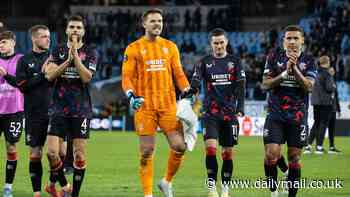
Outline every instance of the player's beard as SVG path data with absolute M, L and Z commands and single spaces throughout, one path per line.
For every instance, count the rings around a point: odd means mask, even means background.
M 42 51 L 47 51 L 49 47 L 43 47 L 39 45 L 37 45 L 37 48 Z
M 76 36 L 77 38 L 77 43 L 80 43 L 81 41 L 81 36 L 80 36 L 76 34 L 72 34 L 69 38 L 69 41 L 72 42 L 73 42 L 73 36 Z
M 161 26 L 157 26 L 153 28 L 152 31 L 150 31 L 151 36 L 156 37 L 160 35 L 162 31 L 162 27 Z

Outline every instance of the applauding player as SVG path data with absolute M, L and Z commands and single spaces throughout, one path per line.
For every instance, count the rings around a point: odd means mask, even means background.
M 272 185 L 271 190 L 271 196 L 278 196 L 276 185 L 277 181 L 277 162 L 281 156 L 281 145 L 287 142 L 288 148 L 288 156 L 289 166 L 288 179 L 289 197 L 296 197 L 298 187 L 293 187 L 295 181 L 299 181 L 301 176 L 301 170 L 300 159 L 302 147 L 305 146 L 307 137 L 307 117 L 306 117 L 308 101 L 308 94 L 312 89 L 316 75 L 316 69 L 313 58 L 303 53 L 302 49 L 304 42 L 304 37 L 303 30 L 299 27 L 294 25 L 285 27 L 283 42 L 284 51 L 280 53 L 271 53 L 267 58 L 264 72 L 263 83 L 264 87 L 270 91 L 268 102 L 268 112 L 265 123 L 264 128 L 265 160 L 264 164 L 266 176 Z
M 5 197 L 12 197 L 12 185 L 15 176 L 17 165 L 17 151 L 16 144 L 19 140 L 22 132 L 24 104 L 23 103 L 23 96 L 17 87 L 15 76 L 16 74 L 16 65 L 18 61 L 23 55 L 15 53 L 15 49 L 16 39 L 14 33 L 10 31 L 4 31 L 0 33 L 0 104 L 0 136 L 3 131 L 5 137 L 7 157 L 5 185 L 3 195 Z
M 89 134 L 90 120 L 92 112 L 91 100 L 89 90 L 89 83 L 96 69 L 97 57 L 95 51 L 83 43 L 83 37 L 85 33 L 84 21 L 82 17 L 78 16 L 73 16 L 68 19 L 68 23 L 66 29 L 66 33 L 68 37 L 68 42 L 54 49 L 52 53 L 52 60 L 46 67 L 45 72 L 49 81 L 54 81 L 52 97 L 52 101 L 49 108 L 50 120 L 50 128 L 48 132 L 48 157 L 51 169 L 57 176 L 57 179 L 62 187 L 62 196 L 67 195 L 71 192 L 71 188 L 66 179 L 63 172 L 63 164 L 59 154 L 60 145 L 68 133 L 73 138 L 74 161 L 74 168 L 72 196 L 75 197 L 79 196 L 79 193 L 84 177 L 86 165 L 86 145 Z

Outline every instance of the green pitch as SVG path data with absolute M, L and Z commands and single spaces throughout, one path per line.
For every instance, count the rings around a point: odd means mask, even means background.
M 134 133 L 124 132 L 96 132 L 91 135 L 88 146 L 88 166 L 81 194 L 82 197 L 141 197 L 142 195 L 138 173 L 138 144 L 137 137 Z M 350 196 L 350 138 L 343 138 L 337 137 L 336 142 L 337 146 L 343 151 L 343 155 L 304 155 L 302 158 L 303 167 L 302 176 L 308 180 L 315 179 L 323 180 L 336 179 L 340 180 L 343 187 L 342 189 L 302 189 L 299 193 L 299 197 L 313 197 Z M 188 152 L 183 166 L 175 178 L 174 183 L 175 197 L 206 197 L 206 192 L 205 179 L 206 175 L 204 163 L 202 136 L 200 135 L 196 148 L 193 152 Z M 253 182 L 258 179 L 263 177 L 263 146 L 261 137 L 241 137 L 239 146 L 237 146 L 236 158 L 234 162 L 234 179 L 247 179 Z M 22 140 L 18 148 L 20 154 L 17 172 L 14 185 L 14 197 L 28 197 L 32 196 L 31 189 L 31 185 L 28 173 L 28 151 Z M 159 134 L 157 140 L 157 147 L 155 153 L 155 173 L 154 186 L 164 173 L 167 161 L 168 147 L 164 136 Z M 257 197 L 270 196 L 266 189 L 256 189 L 252 188 L 246 189 L 231 189 L 235 197 Z M 3 159 L 0 163 L 0 176 L 4 177 L 4 161 L 5 155 L 4 146 L 0 150 Z M 44 161 L 44 181 L 48 181 L 47 170 L 47 160 L 45 154 Z M 161 196 L 156 187 L 154 187 L 155 195 L 157 197 Z M 1 178 L 0 183 L 2 186 L 5 178 Z

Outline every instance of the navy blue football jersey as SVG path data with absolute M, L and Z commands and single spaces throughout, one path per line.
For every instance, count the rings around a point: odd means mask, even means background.
M 73 62 L 65 70 L 63 74 L 55 80 L 52 91 L 52 98 L 49 109 L 49 114 L 52 116 L 77 117 L 81 117 L 90 118 L 92 114 L 92 110 L 91 101 L 89 90 L 89 84 L 83 83 L 77 70 Z M 85 45 L 78 50 L 79 57 L 81 58 L 83 65 L 87 68 L 93 73 L 96 71 L 97 59 L 96 51 L 89 47 Z M 58 65 L 62 64 L 68 57 L 69 49 L 66 44 L 54 49 L 52 53 L 52 62 Z
M 240 87 L 239 84 L 240 81 L 245 80 L 245 73 L 240 64 L 239 60 L 232 55 L 228 55 L 223 58 L 216 58 L 210 55 L 203 58 L 195 66 L 191 82 L 191 87 L 198 88 L 203 80 L 204 84 L 204 92 L 205 96 L 204 103 L 205 116 L 207 115 L 220 117 L 224 119 L 231 119 L 238 112 L 244 112 L 243 104 L 238 103 L 237 92 Z
M 305 121 L 307 117 L 308 99 L 308 92 L 303 89 L 300 84 L 296 79 L 294 75 L 288 75 L 288 77 L 281 82 L 278 86 L 273 88 L 269 90 L 268 105 L 268 118 L 275 120 L 286 121 L 290 123 L 297 123 L 299 124 Z M 288 58 L 285 52 L 274 52 L 269 54 L 267 58 L 264 73 L 264 77 L 269 78 L 273 78 L 279 75 L 286 70 Z M 315 80 L 317 73 L 316 66 L 314 60 L 314 58 L 303 53 L 302 52 L 298 59 L 298 63 L 297 65 L 302 74 L 307 78 Z

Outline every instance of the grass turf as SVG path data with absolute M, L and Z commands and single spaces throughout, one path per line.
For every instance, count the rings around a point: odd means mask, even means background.
M 138 142 L 137 137 L 134 133 L 128 132 L 93 132 L 88 143 L 88 166 L 80 197 L 135 197 L 142 196 L 142 192 L 138 175 Z M 333 189 L 301 189 L 298 196 L 307 197 L 311 197 L 350 196 L 350 138 L 340 137 L 336 137 L 336 145 L 344 152 L 340 155 L 303 155 L 302 160 L 303 165 L 302 176 L 309 181 L 313 179 L 322 180 L 337 179 L 342 181 L 343 188 Z M 174 181 L 174 189 L 176 197 L 202 197 L 206 196 L 206 188 L 205 181 L 206 173 L 204 159 L 202 136 L 200 136 L 195 150 L 187 153 L 185 161 Z M 254 181 L 263 177 L 263 143 L 261 137 L 240 137 L 240 143 L 237 147 L 234 164 L 234 179 Z M 18 147 L 19 157 L 17 172 L 14 184 L 14 197 L 23 197 L 32 196 L 30 179 L 28 172 L 28 150 L 24 145 L 23 138 Z M 159 134 L 157 137 L 157 147 L 155 152 L 154 189 L 154 196 L 161 197 L 156 185 L 164 173 L 167 161 L 168 149 L 167 143 L 164 136 Z M 269 196 L 268 189 L 244 188 L 231 189 L 233 196 L 256 197 Z M 48 180 L 48 168 L 46 156 L 44 156 L 44 183 Z M 5 163 L 4 160 L 0 164 L 0 176 L 4 177 L 4 167 Z M 0 153 L 5 159 L 5 149 L 1 148 Z M 0 179 L 0 184 L 3 185 L 4 179 Z

